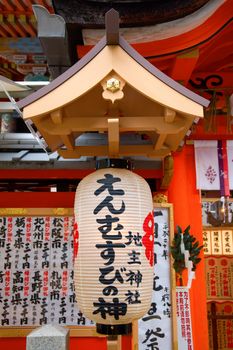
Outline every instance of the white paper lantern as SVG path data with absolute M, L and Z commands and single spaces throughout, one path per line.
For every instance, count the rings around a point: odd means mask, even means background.
M 140 318 L 148 311 L 151 301 L 153 278 L 153 245 L 154 233 L 153 206 L 151 192 L 147 182 L 141 177 L 126 169 L 118 168 L 111 168 L 117 164 L 109 160 L 110 168 L 100 169 L 84 178 L 79 184 L 76 192 L 75 203 L 75 231 L 74 235 L 75 257 L 74 270 L 75 290 L 78 306 L 85 316 L 97 323 L 97 331 L 107 334 L 125 334 L 129 330 L 132 321 Z

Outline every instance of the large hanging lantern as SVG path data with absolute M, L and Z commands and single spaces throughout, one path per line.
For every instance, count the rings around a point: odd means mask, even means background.
M 78 306 L 85 316 L 97 323 L 97 332 L 104 334 L 126 334 L 131 332 L 131 321 L 141 318 L 148 311 L 151 301 L 153 277 L 153 251 L 154 227 L 152 198 L 150 189 L 146 181 L 141 177 L 129 170 L 129 162 L 125 160 L 108 159 L 99 162 L 98 170 L 84 178 L 79 184 L 76 192 L 75 203 L 75 218 L 74 247 L 75 255 L 74 272 L 75 288 Z

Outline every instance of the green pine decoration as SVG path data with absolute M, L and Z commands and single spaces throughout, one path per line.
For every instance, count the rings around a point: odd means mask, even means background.
M 180 279 L 181 278 L 182 280 L 182 273 L 185 268 L 186 268 L 185 263 L 185 257 L 183 253 L 181 251 L 181 240 L 182 236 L 180 235 L 183 235 L 183 241 L 185 249 L 188 251 L 190 255 L 189 260 L 191 260 L 193 264 L 192 271 L 195 271 L 197 265 L 201 260 L 202 259 L 198 257 L 200 252 L 203 247 L 199 245 L 199 243 L 194 236 L 190 234 L 190 224 L 183 232 L 181 228 L 182 227 L 178 226 L 177 227 L 177 231 L 174 236 L 172 243 L 171 249 L 171 253 L 174 260 L 173 265 L 174 268 Z

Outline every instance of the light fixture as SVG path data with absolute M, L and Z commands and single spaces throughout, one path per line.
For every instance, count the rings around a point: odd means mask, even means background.
M 104 334 L 126 334 L 131 332 L 131 325 L 132 321 L 140 318 L 148 311 L 151 301 L 153 277 L 153 246 L 154 234 L 153 203 L 150 188 L 146 181 L 141 177 L 129 170 L 131 164 L 126 160 L 108 159 L 100 161 L 97 165 L 97 170 L 83 179 L 78 185 L 75 200 L 75 221 L 74 244 L 75 259 L 74 268 L 75 291 L 78 305 L 85 316 L 97 323 L 97 332 Z

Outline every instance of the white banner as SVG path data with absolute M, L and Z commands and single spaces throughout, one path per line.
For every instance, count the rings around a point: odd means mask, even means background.
M 154 210 L 155 228 L 155 232 L 154 249 L 155 253 L 153 293 L 151 306 L 146 315 L 138 321 L 139 337 L 139 350 L 157 349 L 158 350 L 172 350 L 172 329 L 171 306 L 171 286 L 170 282 L 171 278 L 170 260 L 169 253 L 170 242 L 169 221 L 169 208 L 159 208 Z
M 181 350 L 192 350 L 194 349 L 193 344 L 192 332 L 191 315 L 190 302 L 189 293 L 189 289 L 186 287 L 177 287 L 176 290 L 176 295 L 177 317 L 177 321 L 178 343 L 178 349 Z
M 219 171 L 218 159 L 217 146 L 217 141 L 194 141 L 195 149 L 195 155 L 196 173 L 197 189 L 210 190 L 220 190 Z
M 85 317 L 78 309 L 75 299 L 73 279 L 73 217 L 57 217 L 44 216 L 40 217 L 0 217 L 0 326 L 36 326 L 51 323 L 63 325 L 92 325 L 93 323 Z
M 220 190 L 220 185 L 219 172 L 220 174 L 218 155 L 218 141 L 215 140 L 211 141 L 207 141 L 197 140 L 199 141 L 194 141 L 195 151 L 196 178 L 196 183 L 197 189 L 208 190 Z M 228 171 L 229 185 L 230 189 L 233 189 L 233 141 L 229 139 L 226 143 L 227 159 Z

